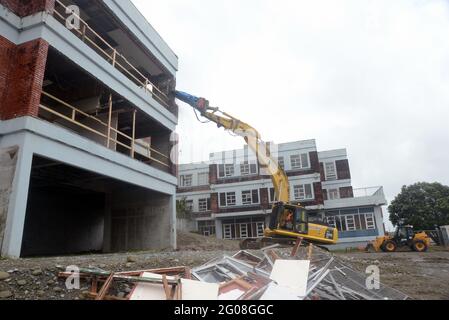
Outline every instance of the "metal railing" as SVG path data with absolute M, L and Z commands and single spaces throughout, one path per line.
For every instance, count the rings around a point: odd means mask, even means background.
M 77 36 L 85 43 L 94 50 L 114 67 L 146 92 L 151 93 L 154 98 L 166 108 L 170 110 L 169 97 L 153 83 L 134 66 L 133 66 L 123 54 L 119 52 L 94 30 L 80 17 L 74 13 L 70 13 L 80 21 L 80 28 L 68 28 L 71 32 Z M 64 16 L 69 9 L 60 0 L 56 0 L 55 3 L 54 17 L 65 26 L 67 27 L 66 22 L 67 16 Z
M 384 196 L 384 194 L 383 187 L 379 186 L 375 187 L 373 187 L 359 188 L 353 189 L 354 198 L 355 197 L 361 197 L 380 196 Z
M 129 150 L 130 156 L 136 160 L 136 153 L 149 161 L 147 162 L 154 162 L 168 169 L 171 168 L 170 157 L 152 148 L 150 144 L 137 141 L 135 135 L 136 111 L 133 111 L 133 115 L 132 136 L 123 133 L 112 126 L 112 99 L 109 100 L 109 111 L 107 123 L 98 118 L 79 109 L 52 95 L 46 92 L 42 91 L 43 97 L 49 100 L 52 106 L 46 105 L 41 101 L 40 110 L 43 110 L 61 119 L 69 122 L 100 137 L 105 139 L 107 149 L 111 148 L 111 144 L 115 144 Z M 78 120 L 81 117 L 92 121 L 99 127 L 95 128 Z M 129 144 L 122 142 L 124 140 L 128 141 Z M 117 140 L 120 135 L 122 141 Z M 41 112 L 39 117 L 43 118 Z M 138 151 L 143 149 L 144 152 Z

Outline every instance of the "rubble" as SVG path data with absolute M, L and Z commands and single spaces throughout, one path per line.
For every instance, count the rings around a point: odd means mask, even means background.
M 223 254 L 195 268 L 181 267 L 123 272 L 111 272 L 96 268 L 79 270 L 79 276 L 91 283 L 90 290 L 85 295 L 94 300 L 404 300 L 409 298 L 406 294 L 376 282 L 377 289 L 368 289 L 366 285 L 367 275 L 355 271 L 327 251 L 312 245 L 303 246 L 299 240 L 293 249 L 287 249 L 272 245 L 259 251 L 239 251 L 232 255 Z M 70 273 L 62 272 L 58 276 L 63 279 L 74 275 Z

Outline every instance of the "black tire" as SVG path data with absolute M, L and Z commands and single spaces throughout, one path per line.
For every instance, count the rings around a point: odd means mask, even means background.
M 412 246 L 412 250 L 416 252 L 426 252 L 428 249 L 428 247 L 424 241 L 419 240 L 414 242 L 413 242 Z
M 393 241 L 391 240 L 387 240 L 382 246 L 382 250 L 385 252 L 391 253 L 396 251 L 397 249 L 397 244 Z

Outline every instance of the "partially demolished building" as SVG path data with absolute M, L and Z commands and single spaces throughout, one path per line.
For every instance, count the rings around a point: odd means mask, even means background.
M 129 0 L 46 0 L 18 1 L 0 0 L 0 239 L 1 255 L 10 257 L 149 249 L 171 248 L 176 245 L 175 219 L 176 169 L 176 144 L 173 133 L 177 123 L 177 107 L 169 94 L 174 87 L 178 58 Z

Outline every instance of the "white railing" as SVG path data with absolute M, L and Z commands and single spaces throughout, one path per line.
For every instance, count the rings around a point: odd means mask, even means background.
M 354 198 L 355 197 L 361 197 L 380 196 L 384 196 L 384 194 L 383 187 L 382 187 L 376 186 L 378 187 L 373 187 L 359 188 L 353 189 Z

